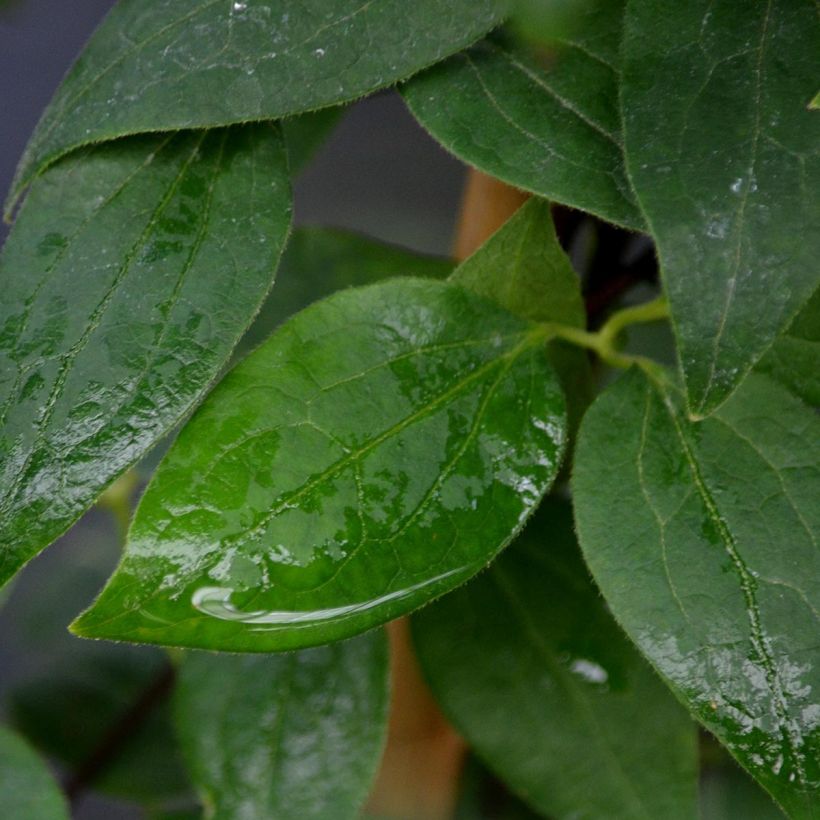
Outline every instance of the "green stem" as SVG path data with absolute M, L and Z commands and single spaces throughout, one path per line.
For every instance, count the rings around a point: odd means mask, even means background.
M 626 308 L 614 313 L 600 329 L 594 333 L 575 327 L 554 323 L 543 324 L 547 339 L 560 339 L 595 352 L 602 361 L 613 367 L 626 368 L 635 365 L 639 366 L 655 379 L 661 378 L 662 368 L 658 363 L 646 357 L 622 353 L 617 346 L 618 338 L 623 330 L 630 325 L 661 320 L 670 316 L 666 297 L 659 297 L 649 302 Z

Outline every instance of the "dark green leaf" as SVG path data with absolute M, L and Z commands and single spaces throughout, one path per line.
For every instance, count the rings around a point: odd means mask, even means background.
M 413 633 L 421 665 L 439 703 L 476 752 L 523 798 L 545 815 L 563 817 L 688 820 L 695 815 L 696 734 L 694 724 L 615 624 L 589 580 L 574 539 L 570 507 L 563 502 L 547 499 L 517 542 L 480 577 L 413 617 Z
M 544 352 L 545 332 L 456 286 L 432 281 L 401 279 L 336 294 L 297 315 L 227 376 L 181 433 L 143 497 L 131 530 L 125 560 L 95 605 L 73 627 L 79 635 L 251 652 L 298 648 L 349 636 L 408 612 L 468 579 L 509 542 L 556 476 L 565 437 L 564 401 Z
M 405 85 L 402 92 L 409 107 L 423 126 L 452 153 L 483 171 L 516 186 L 555 201 L 589 211 L 605 219 L 637 230 L 644 225 L 624 170 L 620 120 L 617 105 L 619 69 L 617 52 L 623 3 L 597 2 L 584 12 L 582 30 L 555 55 L 554 64 L 545 69 L 523 51 L 491 38 L 418 76 Z
M 816 90 L 820 32 L 816 3 L 811 0 L 776 0 L 739 3 L 728 0 L 635 0 L 629 3 L 625 26 L 622 98 L 628 171 L 657 245 L 676 332 L 691 412 L 707 415 L 731 393 L 817 287 L 820 238 L 820 120 L 805 104 Z
M 239 346 L 238 351 L 247 351 L 261 343 L 284 321 L 313 302 L 341 289 L 370 284 L 395 275 L 444 278 L 454 269 L 450 260 L 419 254 L 350 232 L 316 227 L 302 227 L 295 230 L 290 237 L 281 261 L 274 290 L 268 297 L 253 324 Z
M 547 201 L 532 198 L 526 203 L 479 249 L 459 266 L 452 276 L 451 281 L 499 304 L 516 315 L 538 322 L 555 322 L 582 328 L 586 328 L 586 315 L 580 289 L 579 278 L 558 242 Z M 567 399 L 572 428 L 581 416 L 592 395 L 590 366 L 587 352 L 557 341 L 550 345 L 549 357 L 561 381 Z
M 453 820 L 536 820 L 539 816 L 524 803 L 505 789 L 474 756 L 467 758 L 460 780 L 460 791 L 457 805 L 453 815 Z
M 346 642 L 289 654 L 257 656 L 190 654 L 183 659 L 175 702 L 176 722 L 193 778 L 200 788 L 208 818 L 298 818 L 302 820 L 342 820 L 355 818 L 368 792 L 380 758 L 386 728 L 388 701 L 388 646 L 382 631 L 374 631 Z
M 68 809 L 61 793 L 45 765 L 23 740 L 4 727 L 0 727 L 0 805 L 4 816 L 16 820 L 68 820 Z
M 281 124 L 288 152 L 290 170 L 292 175 L 298 175 L 310 161 L 316 152 L 334 129 L 345 112 L 344 106 L 336 106 L 304 114 L 284 120 Z
M 192 407 L 222 366 L 269 290 L 289 224 L 290 196 L 284 150 L 276 130 L 265 124 L 165 137 L 142 137 L 97 147 L 57 165 L 34 185 L 0 259 L 4 293 L 0 311 L 0 487 L 0 585 L 67 528 L 118 474 L 136 461 Z
M 756 369 L 770 376 L 780 382 L 792 392 L 814 407 L 820 407 L 820 290 L 818 290 L 800 312 L 786 332 L 775 340 L 773 345 L 760 361 Z
M 112 10 L 66 78 L 38 126 L 20 165 L 13 194 L 26 184 L 48 163 L 78 146 L 135 133 L 205 127 L 280 118 L 351 100 L 393 83 L 469 45 L 501 20 L 501 10 L 494 0 L 413 0 L 306 0 L 295 5 L 284 0 L 122 0 Z
M 591 570 L 619 622 L 694 713 L 795 818 L 815 818 L 820 792 L 820 716 L 817 705 L 820 677 L 817 636 L 820 601 L 820 556 L 816 537 L 820 524 L 820 421 L 810 409 L 765 376 L 753 374 L 714 415 L 699 423 L 687 421 L 681 399 L 651 384 L 637 370 L 626 375 L 595 402 L 582 423 L 575 462 L 574 491 L 579 538 Z

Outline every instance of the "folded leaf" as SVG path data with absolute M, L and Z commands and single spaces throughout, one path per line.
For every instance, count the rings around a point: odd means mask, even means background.
M 549 202 L 532 197 L 488 240 L 453 272 L 450 281 L 499 304 L 516 315 L 538 322 L 555 322 L 585 329 L 586 315 L 578 276 L 558 241 L 551 216 Z M 567 400 L 571 426 L 575 428 L 592 396 L 591 374 L 588 355 L 584 350 L 559 342 L 550 344 L 549 357 L 561 381 Z
M 483 575 L 412 618 L 414 641 L 426 677 L 444 711 L 473 748 L 511 788 L 545 816 L 613 819 L 656 818 L 690 820 L 696 813 L 696 734 L 694 724 L 611 618 L 589 579 L 573 536 L 571 510 L 565 503 L 547 499 L 518 540 Z
M 813 411 L 765 376 L 751 375 L 723 407 L 701 423 L 687 421 L 681 398 L 648 382 L 642 374 L 634 370 L 610 388 L 591 407 L 581 427 L 575 461 L 574 492 L 579 539 L 587 561 L 616 618 L 692 711 L 794 818 L 814 818 L 820 797 L 820 718 L 816 701 L 820 685 L 820 654 L 817 641 L 820 600 L 820 553 L 816 544 L 820 522 L 820 421 Z
M 615 223 L 641 231 L 644 224 L 625 174 L 618 97 L 619 69 L 618 49 L 623 3 L 604 0 L 585 9 L 572 39 L 556 52 L 549 68 L 543 68 L 524 51 L 491 38 L 410 80 L 401 91 L 414 116 L 447 149 L 466 162 L 513 185 L 555 201 L 590 212 Z
M 510 541 L 556 476 L 565 437 L 564 401 L 544 352 L 544 331 L 455 286 L 433 281 L 401 279 L 336 294 L 295 316 L 224 379 L 181 433 L 143 497 L 130 532 L 125 559 L 94 606 L 73 625 L 79 635 L 239 651 L 267 651 L 303 647 L 347 637 L 408 612 L 468 579 Z
M 629 175 L 656 243 L 678 343 L 690 410 L 696 415 L 707 415 L 726 399 L 818 286 L 820 245 L 820 116 L 806 108 L 817 84 L 817 56 L 820 51 L 820 22 L 814 0 L 758 0 L 752 3 L 664 0 L 633 0 L 628 4 L 623 49 L 622 104 Z
M 277 131 L 269 125 L 136 138 L 91 149 L 56 165 L 34 185 L 0 258 L 4 291 L 0 314 L 0 586 L 27 561 L 62 533 L 118 474 L 136 461 L 191 408 L 221 368 L 269 290 L 289 225 L 290 197 L 285 153 Z
M 45 764 L 24 741 L 6 728 L 0 727 L 0 805 L 5 816 L 17 820 L 68 820 L 68 808 L 62 795 Z
M 184 655 L 175 698 L 176 722 L 192 776 L 200 789 L 208 818 L 299 818 L 303 820 L 353 820 L 366 798 L 379 761 L 386 731 L 388 700 L 388 653 L 384 633 L 375 631 L 346 642 L 285 655 L 239 656 L 196 653 Z
M 500 21 L 503 12 L 494 0 L 415 0 L 412 4 L 393 0 L 308 0 L 295 4 L 279 0 L 119 0 L 67 76 L 41 120 L 17 171 L 12 198 L 48 163 L 78 146 L 135 133 L 207 127 L 279 118 L 351 100 L 396 82 L 472 43 Z

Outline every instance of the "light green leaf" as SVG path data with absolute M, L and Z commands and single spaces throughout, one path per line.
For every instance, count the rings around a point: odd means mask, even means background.
M 556 476 L 565 439 L 564 401 L 544 352 L 544 331 L 455 286 L 433 281 L 401 279 L 336 294 L 295 316 L 225 378 L 181 433 L 143 497 L 130 532 L 125 559 L 95 605 L 73 625 L 79 635 L 239 651 L 266 651 L 304 647 L 346 637 L 404 614 L 468 579 L 509 542 Z
M 283 120 L 281 126 L 287 147 L 291 174 L 295 177 L 304 169 L 335 128 L 346 111 L 343 106 L 334 106 Z
M 615 624 L 590 581 L 574 540 L 570 507 L 548 498 L 517 541 L 483 575 L 412 618 L 413 636 L 423 670 L 439 703 L 468 743 L 509 786 L 545 816 L 634 820 L 659 818 L 689 820 L 696 814 L 696 734 L 694 724 Z
M 619 74 L 618 46 L 623 2 L 595 2 L 584 10 L 579 32 L 554 55 L 554 63 L 545 69 L 524 51 L 493 37 L 414 78 L 403 87 L 402 94 L 415 117 L 447 149 L 466 162 L 513 185 L 563 204 L 579 208 L 621 225 L 640 230 L 644 225 L 625 174 L 620 119 L 617 105 Z
M 279 118 L 349 101 L 391 84 L 471 44 L 501 20 L 502 10 L 494 0 L 414 0 L 305 0 L 296 5 L 285 0 L 119 0 L 67 76 L 41 120 L 23 158 L 12 191 L 12 198 L 48 164 L 78 146 L 140 132 L 199 128 Z
M 275 290 L 271 292 L 251 327 L 238 347 L 238 352 L 247 351 L 263 342 L 283 321 L 315 301 L 341 289 L 371 284 L 392 276 L 413 276 L 443 279 L 451 272 L 454 266 L 451 260 L 419 254 L 347 231 L 316 227 L 302 227 L 296 229 L 290 236 L 278 270 Z
M 22 739 L 4 727 L 0 727 L 0 803 L 4 816 L 18 820 L 69 820 L 68 808 L 61 793 L 44 763 Z
M 136 138 L 90 149 L 57 165 L 34 185 L 0 258 L 0 275 L 4 288 L 0 320 L 0 584 L 63 532 L 117 475 L 136 461 L 192 407 L 222 366 L 268 292 L 289 225 L 290 195 L 284 150 L 277 131 L 267 124 L 204 132 Z
M 585 329 L 586 317 L 578 276 L 558 242 L 547 201 L 531 198 L 483 245 L 454 271 L 450 281 L 499 304 L 516 315 L 538 322 L 555 322 Z M 570 418 L 574 429 L 592 395 L 591 374 L 588 355 L 585 351 L 561 342 L 552 342 L 549 348 L 549 357 L 559 377 L 567 399 Z
M 820 243 L 820 120 L 805 104 L 816 90 L 820 25 L 814 0 L 758 0 L 752 3 L 662 0 L 631 0 L 625 24 L 622 100 L 628 172 L 656 242 L 675 328 L 690 410 L 698 416 L 710 413 L 726 399 L 818 286 Z
M 574 493 L 579 538 L 588 563 L 615 616 L 684 702 L 794 818 L 816 818 L 820 791 L 820 721 L 816 704 L 820 685 L 820 659 L 817 642 L 820 601 L 820 552 L 816 543 L 820 521 L 820 422 L 812 410 L 765 376 L 753 374 L 714 415 L 699 423 L 687 421 L 682 399 L 649 383 L 641 373 L 633 370 L 598 398 L 582 423 L 575 460 Z
M 346 642 L 290 654 L 259 656 L 240 656 L 194 653 L 184 656 L 175 701 L 176 722 L 190 770 L 200 790 L 208 817 L 226 820 L 237 818 L 298 818 L 302 820 L 342 820 L 355 818 L 369 791 L 380 757 L 386 732 L 388 701 L 388 646 L 382 631 L 374 631 Z
M 780 382 L 792 392 L 814 407 L 820 407 L 820 290 L 818 290 L 800 312 L 787 331 L 776 339 L 774 343 L 757 365 L 757 370 Z

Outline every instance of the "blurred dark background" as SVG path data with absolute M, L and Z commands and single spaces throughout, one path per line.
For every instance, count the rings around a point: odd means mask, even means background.
M 23 727 L 30 738 L 77 762 L 71 771 L 58 772 L 65 782 L 90 760 L 107 719 L 110 723 L 148 693 L 165 660 L 157 650 L 83 641 L 70 636 L 65 627 L 91 601 L 113 569 L 120 551 L 120 536 L 111 514 L 97 509 L 88 513 L 72 530 L 27 567 L 14 584 L 0 615 L 0 708 L 3 719 Z M 464 176 L 464 167 L 438 147 L 413 121 L 396 93 L 384 92 L 350 107 L 327 142 L 300 176 L 296 185 L 296 223 L 340 226 L 427 253 L 448 254 Z M 43 110 L 70 65 L 114 0 L 0 0 L 0 187 L 5 195 L 20 155 Z M 110 796 L 126 794 L 138 800 L 159 783 L 164 805 L 184 809 L 190 804 L 186 784 L 163 719 L 167 717 L 167 702 L 118 764 L 93 775 L 94 785 L 80 784 L 73 815 L 81 820 L 116 820 L 146 816 L 136 803 Z M 8 225 L 0 226 L 0 242 L 7 236 Z

